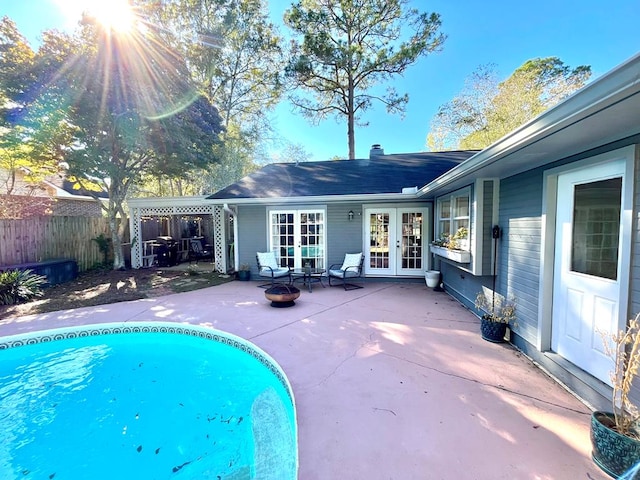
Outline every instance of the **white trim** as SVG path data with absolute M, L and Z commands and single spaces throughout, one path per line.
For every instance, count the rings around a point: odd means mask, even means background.
M 271 216 L 278 213 L 287 214 L 291 213 L 294 214 L 294 240 L 299 242 L 301 235 L 300 213 L 322 213 L 323 222 L 322 243 L 324 250 L 323 259 L 324 265 L 317 267 L 327 269 L 328 267 L 327 230 L 328 217 L 326 205 L 312 205 L 310 206 L 299 206 L 296 208 L 283 208 L 279 206 L 274 206 L 270 208 L 266 208 L 267 245 L 269 250 L 273 250 L 272 237 L 272 229 Z M 295 264 L 293 268 L 303 268 L 302 264 Z M 298 253 L 294 253 L 294 261 L 299 258 Z
M 357 203 L 364 203 L 374 201 L 386 202 L 393 201 L 403 203 L 410 201 L 422 201 L 421 195 L 415 194 L 388 193 L 384 194 L 363 194 L 341 195 L 308 196 L 288 197 L 258 198 L 239 198 L 231 197 L 224 199 L 212 199 L 206 200 L 207 203 L 218 204 L 230 203 L 236 205 L 241 204 L 264 205 L 276 207 L 286 204 L 298 204 L 309 205 L 352 202 Z
M 482 271 L 484 242 L 482 236 L 484 229 L 484 183 L 486 179 L 480 178 L 475 181 L 473 199 L 470 198 L 471 206 L 471 211 L 473 222 L 473 231 L 471 227 L 471 218 L 469 228 L 469 250 L 474 253 L 472 258 L 471 269 L 475 275 L 481 275 Z
M 554 272 L 556 225 L 557 193 L 557 181 L 559 175 L 616 160 L 625 160 L 625 166 L 621 218 L 622 229 L 621 233 L 620 286 L 619 306 L 620 310 L 620 322 L 628 320 L 631 250 L 633 223 L 633 212 L 634 170 L 636 151 L 636 145 L 630 146 L 607 152 L 587 159 L 544 171 L 542 206 L 538 312 L 538 322 L 536 346 L 540 351 L 547 351 L 551 349 Z

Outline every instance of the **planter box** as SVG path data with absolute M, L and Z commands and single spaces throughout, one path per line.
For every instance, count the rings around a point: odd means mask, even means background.
M 455 262 L 460 263 L 470 263 L 471 258 L 469 251 L 459 250 L 453 250 L 443 247 L 438 246 L 430 245 L 430 251 L 434 254 Z

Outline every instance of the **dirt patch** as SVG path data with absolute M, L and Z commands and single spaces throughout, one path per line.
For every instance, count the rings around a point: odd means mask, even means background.
M 178 270 L 154 268 L 121 271 L 115 270 L 96 270 L 80 274 L 78 278 L 72 281 L 46 288 L 43 296 L 23 304 L 7 306 L 0 306 L 0 318 L 50 312 L 68 309 L 156 297 L 173 293 L 195 290 L 224 283 L 233 280 L 233 276 L 221 275 L 215 272 Z

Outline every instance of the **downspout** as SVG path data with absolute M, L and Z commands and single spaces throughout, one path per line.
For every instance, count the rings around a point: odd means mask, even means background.
M 230 215 L 234 216 L 233 229 L 233 236 L 234 244 L 233 253 L 234 269 L 238 270 L 239 265 L 238 242 L 238 217 L 237 212 L 233 209 L 225 202 L 223 205 L 223 210 Z

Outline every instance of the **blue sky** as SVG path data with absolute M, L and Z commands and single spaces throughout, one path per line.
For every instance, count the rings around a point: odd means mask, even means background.
M 532 2 L 457 0 L 412 1 L 414 8 L 441 14 L 442 31 L 449 36 L 441 52 L 429 55 L 408 69 L 403 77 L 397 77 L 393 84 L 399 93 L 408 92 L 410 99 L 404 119 L 397 115 L 388 115 L 382 106 L 370 110 L 363 119 L 370 125 L 356 128 L 356 157 L 367 157 L 371 145 L 379 142 L 387 153 L 423 151 L 431 119 L 440 105 L 452 99 L 462 88 L 466 77 L 481 64 L 495 63 L 501 76 L 505 78 L 526 60 L 538 57 L 557 56 L 569 66 L 591 65 L 595 79 L 640 52 L 640 37 L 637 32 L 640 9 L 639 0 L 616 0 L 609 2 L 598 0 L 539 0 Z M 324 160 L 337 155 L 347 157 L 346 121 L 329 118 L 318 126 L 311 125 L 298 114 L 292 113 L 290 105 L 283 103 L 274 113 L 274 124 L 282 136 L 293 143 L 302 145 L 314 160 Z M 0 15 L 7 15 L 16 22 L 21 32 L 31 41 L 35 41 L 40 31 L 50 28 L 71 29 L 88 0 L 0 0 Z M 279 17 L 290 4 L 290 0 L 270 0 L 274 17 Z

